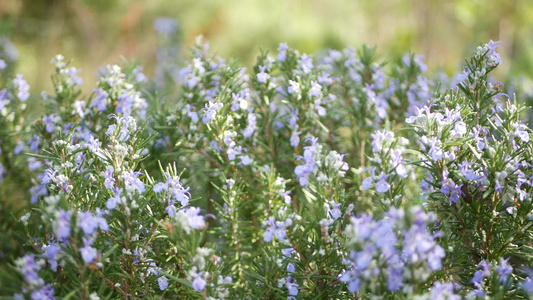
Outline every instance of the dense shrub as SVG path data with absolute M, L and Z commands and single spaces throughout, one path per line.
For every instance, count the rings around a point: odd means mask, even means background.
M 62 56 L 55 56 L 54 91 L 41 93 L 47 111 L 36 117 L 26 114 L 30 88 L 21 75 L 12 76 L 5 50 L 0 57 L 3 88 L 0 92 L 0 196 L 2 204 L 2 294 L 35 299 L 66 298 L 98 299 L 135 298 L 273 299 L 378 298 L 452 299 L 465 297 L 526 298 L 533 294 L 532 274 L 533 252 L 532 151 L 529 128 L 520 120 L 525 106 L 505 93 L 501 83 L 491 81 L 488 76 L 501 62 L 494 42 L 478 47 L 456 80 L 427 77 L 423 57 L 410 54 L 384 65 L 372 48 L 333 50 L 322 56 L 302 54 L 282 43 L 274 57 L 264 50 L 250 72 L 233 61 L 211 55 L 207 45 L 198 39 L 191 60 L 178 69 L 174 50 L 162 48 L 155 81 L 149 81 L 136 64 L 108 65 L 90 96 L 81 96 L 79 72 Z

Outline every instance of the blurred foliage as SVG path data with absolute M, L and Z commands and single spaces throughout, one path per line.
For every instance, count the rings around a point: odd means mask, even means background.
M 388 57 L 409 51 L 425 55 L 430 68 L 442 68 L 451 76 L 468 49 L 472 49 L 482 41 L 501 40 L 504 46 L 500 50 L 504 64 L 498 75 L 509 74 L 533 77 L 533 2 L 529 0 L 446 0 L 336 1 L 314 0 L 254 1 L 246 0 L 217 1 L 213 0 L 149 1 L 115 0 L 0 0 L 0 34 L 7 35 L 19 49 L 21 58 L 17 71 L 25 74 L 35 95 L 50 88 L 48 77 L 52 70 L 49 60 L 57 53 L 74 58 L 75 64 L 83 69 L 82 76 L 86 83 L 85 89 L 90 89 L 96 80 L 94 75 L 99 65 L 119 61 L 121 56 L 137 59 L 145 63 L 148 77 L 152 74 L 158 40 L 152 25 L 154 20 L 162 16 L 176 18 L 180 23 L 184 50 L 192 44 L 196 36 L 203 35 L 217 54 L 226 57 L 238 57 L 243 65 L 251 66 L 260 49 L 275 49 L 279 43 L 285 42 L 302 52 L 315 53 L 327 48 L 339 49 L 348 45 L 358 46 L 364 43 L 377 46 Z

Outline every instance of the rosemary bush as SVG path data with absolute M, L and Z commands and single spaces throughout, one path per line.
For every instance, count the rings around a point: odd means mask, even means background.
M 83 83 L 72 63 L 59 55 L 54 58 L 53 91 L 41 93 L 46 109 L 39 117 L 26 114 L 29 87 L 22 75 L 12 76 L 12 60 L 5 46 L 0 54 L 0 193 L 2 220 L 0 292 L 16 298 L 45 299 L 187 298 L 194 299 L 459 299 L 464 298 L 531 299 L 533 294 L 533 227 L 531 131 L 521 118 L 527 107 L 488 76 L 501 62 L 494 42 L 479 46 L 456 80 L 428 76 L 421 56 L 410 54 L 383 64 L 372 48 L 331 50 L 325 55 L 302 54 L 282 43 L 274 56 L 263 50 L 250 71 L 236 63 L 210 54 L 208 44 L 198 39 L 189 61 L 179 63 L 173 21 L 164 19 L 155 25 L 162 38 L 154 81 L 150 81 L 135 62 L 106 66 L 91 94 L 84 97 L 78 87 Z

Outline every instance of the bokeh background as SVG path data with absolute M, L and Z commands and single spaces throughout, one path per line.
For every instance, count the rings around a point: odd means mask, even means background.
M 58 53 L 73 59 L 73 66 L 81 68 L 86 90 L 90 92 L 96 79 L 96 71 L 99 66 L 120 61 L 121 57 L 128 59 L 135 58 L 144 64 L 147 76 L 152 76 L 158 39 L 152 24 L 158 17 L 170 17 L 178 20 L 181 37 L 179 46 L 183 55 L 188 56 L 188 47 L 192 45 L 196 36 L 203 35 L 210 43 L 212 51 L 223 57 L 236 57 L 246 66 L 251 66 L 261 48 L 275 51 L 279 43 L 284 42 L 304 53 L 316 53 L 328 48 L 340 49 L 346 46 L 374 45 L 383 58 L 409 51 L 424 55 L 430 70 L 443 69 L 450 75 L 457 71 L 462 60 L 478 45 L 491 39 L 502 41 L 501 53 L 503 64 L 496 75 L 533 77 L 533 0 L 389 0 L 385 1 L 355 0 L 278 0 L 228 0 L 224 1 L 206 0 L 157 0 L 143 1 L 121 0 L 0 0 L 0 35 L 8 36 L 19 50 L 19 62 L 16 71 L 24 74 L 32 88 L 32 93 L 37 95 L 43 90 L 50 90 L 51 58 Z

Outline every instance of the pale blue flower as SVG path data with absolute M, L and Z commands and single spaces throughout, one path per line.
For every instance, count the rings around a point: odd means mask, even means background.
M 289 276 L 289 277 L 286 278 L 286 286 L 288 290 L 289 295 L 292 296 L 297 296 L 299 291 L 298 290 L 298 286 L 299 286 L 296 282 L 292 282 L 293 280 L 293 278 Z
M 279 53 L 278 54 L 278 61 L 283 62 L 286 60 L 286 56 L 288 47 L 286 43 L 281 43 L 278 48 Z
M 291 262 L 289 262 L 287 266 L 287 272 L 290 273 L 294 273 L 295 271 L 295 264 Z
M 162 276 L 163 277 L 159 277 L 157 281 L 158 281 L 159 287 L 161 291 L 162 289 L 162 291 L 167 289 L 169 284 L 168 283 L 168 279 L 166 277 Z
M 300 59 L 300 63 L 303 73 L 306 74 L 310 73 L 314 66 L 313 65 L 312 59 L 307 54 L 303 54 Z
M 281 250 L 282 254 L 286 257 L 291 257 L 292 253 L 296 252 L 294 248 L 285 248 Z
M 505 259 L 501 258 L 500 259 L 500 265 L 496 266 L 496 271 L 498 272 L 499 276 L 499 281 L 503 284 L 505 284 L 506 283 L 508 279 L 510 274 L 512 273 L 513 269 L 508 263 L 509 258 Z
M 80 252 L 85 263 L 89 263 L 93 262 L 97 255 L 97 250 L 91 246 L 93 242 L 93 239 L 84 237 L 82 238 L 84 245 L 84 247 L 80 248 Z
M 143 174 L 139 172 L 129 171 L 128 172 L 124 172 L 123 176 L 124 182 L 126 189 L 134 189 L 138 191 L 140 193 L 144 193 L 145 191 L 145 187 L 141 180 L 136 177 Z
M 100 88 L 96 89 L 92 91 L 97 95 L 92 99 L 91 103 L 91 107 L 96 107 L 98 111 L 106 111 L 107 109 L 108 97 L 108 93 Z
M 79 222 L 79 226 L 83 231 L 86 235 L 92 235 L 97 228 L 98 228 L 98 224 L 97 220 L 93 214 L 92 212 L 88 211 L 86 212 L 79 212 L 78 215 Z
M 270 77 L 271 76 L 267 73 L 265 73 L 266 67 L 267 66 L 259 66 L 260 73 L 256 74 L 258 82 L 262 83 L 266 83 L 266 82 Z
M 15 79 L 13 79 L 13 82 L 15 86 L 18 90 L 17 95 L 20 101 L 25 102 L 29 97 L 29 90 L 30 86 L 28 85 L 26 80 L 23 79 L 23 75 L 21 74 L 17 74 Z
M 205 227 L 205 218 L 199 214 L 200 212 L 200 208 L 194 207 L 190 207 L 186 209 L 187 222 L 188 221 L 190 227 L 194 229 L 200 229 Z
M 44 115 L 43 118 L 43 123 L 45 124 L 45 128 L 48 133 L 52 133 L 54 130 L 54 115 L 49 115 L 51 116 Z
M 366 178 L 363 181 L 361 186 L 362 190 L 369 190 L 367 189 L 371 188 L 373 181 L 373 177 L 371 176 Z
M 56 235 L 59 240 L 65 240 L 69 238 L 70 234 L 70 229 L 71 211 L 64 211 L 60 209 L 58 212 L 58 218 L 56 221 Z
M 377 193 L 384 193 L 386 192 L 390 189 L 391 185 L 386 181 L 389 176 L 389 175 L 382 173 L 381 175 L 381 179 L 377 182 L 375 184 Z
M 201 277 L 202 273 L 194 275 L 194 278 L 192 282 L 192 286 L 194 290 L 199 292 L 204 290 L 207 284 L 207 282 Z
M 32 300 L 52 300 L 56 299 L 54 296 L 54 291 L 50 284 L 46 285 L 40 289 L 33 290 L 30 296 Z

